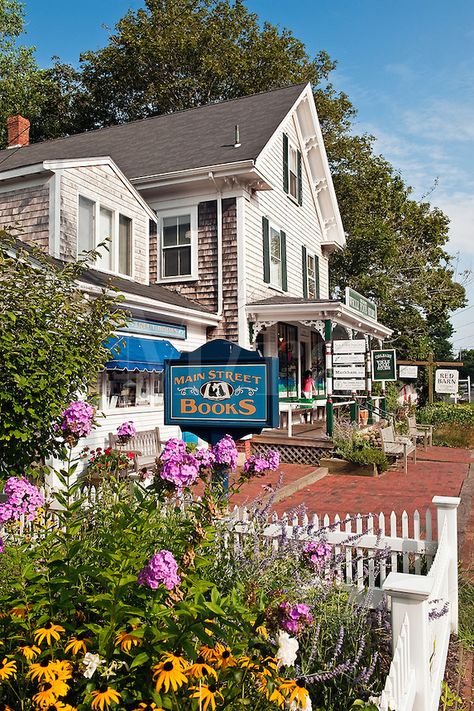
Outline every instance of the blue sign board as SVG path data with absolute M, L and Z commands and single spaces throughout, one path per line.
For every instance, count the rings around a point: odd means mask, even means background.
M 159 322 L 151 320 L 134 318 L 129 318 L 125 326 L 120 329 L 129 332 L 182 340 L 185 340 L 187 336 L 187 329 L 185 325 L 181 325 Z
M 278 421 L 277 358 L 263 358 L 256 352 L 243 349 L 236 344 L 223 340 L 214 340 L 191 353 L 182 353 L 180 358 L 165 361 L 165 425 L 179 425 L 184 430 L 193 432 L 208 441 L 213 442 L 227 433 L 237 438 L 248 434 L 260 432 L 264 427 L 277 427 Z

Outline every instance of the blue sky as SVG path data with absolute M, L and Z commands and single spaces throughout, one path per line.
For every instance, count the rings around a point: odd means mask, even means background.
M 456 256 L 455 265 L 459 274 L 471 268 L 473 273 L 465 282 L 469 297 L 468 308 L 454 315 L 454 348 L 474 348 L 474 0 L 399 0 L 395 3 L 387 0 L 301 0 L 297 3 L 288 3 L 281 0 L 250 0 L 247 5 L 263 19 L 292 30 L 307 46 L 310 54 L 324 48 L 339 63 L 332 82 L 346 92 L 358 110 L 356 130 L 369 132 L 376 136 L 378 150 L 388 158 L 413 188 L 416 198 L 426 194 L 436 185 L 428 200 L 444 210 L 451 219 L 449 251 Z M 37 59 L 42 66 L 48 65 L 52 56 L 57 55 L 64 61 L 77 63 L 80 51 L 99 48 L 107 42 L 108 30 L 129 8 L 136 9 L 142 5 L 141 0 L 86 0 L 76 3 L 53 0 L 26 0 L 27 28 L 25 43 L 37 45 Z

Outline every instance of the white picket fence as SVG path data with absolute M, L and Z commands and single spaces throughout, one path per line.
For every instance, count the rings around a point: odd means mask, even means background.
M 458 619 L 457 538 L 457 508 L 461 500 L 456 497 L 434 497 L 432 502 L 436 510 L 438 541 L 433 540 L 432 516 L 429 509 L 424 514 L 424 538 L 422 538 L 422 518 L 416 510 L 411 521 L 406 511 L 398 518 L 394 511 L 388 518 L 382 513 L 378 515 L 335 517 L 332 521 L 327 514 L 323 518 L 283 514 L 280 518 L 275 514 L 261 532 L 273 549 L 293 541 L 309 541 L 324 536 L 324 540 L 333 545 L 335 565 L 340 581 L 352 587 L 369 591 L 368 599 L 376 606 L 384 593 L 388 596 L 391 610 L 393 659 L 379 705 L 382 711 L 437 711 L 451 632 L 457 633 Z M 236 540 L 249 535 L 255 526 L 249 511 L 235 507 L 231 515 L 231 531 Z

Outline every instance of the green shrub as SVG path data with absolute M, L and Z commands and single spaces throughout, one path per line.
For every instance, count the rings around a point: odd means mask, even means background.
M 388 469 L 389 463 L 387 458 L 383 451 L 379 449 L 366 447 L 366 448 L 352 452 L 348 461 L 362 465 L 369 464 L 375 464 L 379 473 L 386 471 Z
M 461 425 L 474 426 L 474 408 L 466 404 L 454 404 L 439 402 L 420 408 L 417 412 L 417 420 L 421 423 L 437 425 L 436 424 L 452 423 Z

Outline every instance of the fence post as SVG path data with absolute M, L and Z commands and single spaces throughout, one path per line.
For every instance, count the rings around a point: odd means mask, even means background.
M 326 406 L 326 433 L 328 437 L 332 437 L 334 429 L 334 408 L 331 397 L 328 395 Z
M 392 635 L 392 647 L 394 653 L 405 615 L 407 615 L 409 624 L 409 643 L 410 655 L 416 682 L 416 694 L 412 711 L 430 711 L 431 688 L 430 669 L 430 658 L 433 650 L 430 649 L 428 629 L 429 623 L 428 599 L 433 585 L 433 579 L 423 576 L 391 572 L 383 585 L 383 590 L 391 599 Z
M 358 421 L 357 403 L 355 400 L 351 402 L 350 407 L 350 418 L 353 423 Z
M 460 503 L 460 497 L 452 497 L 434 496 L 431 502 L 435 505 L 437 512 L 437 536 L 439 541 L 445 519 L 447 523 L 448 542 L 449 552 L 448 585 L 448 591 L 450 607 L 450 613 L 451 631 L 457 635 L 458 629 L 458 551 L 457 528 L 457 509 Z

